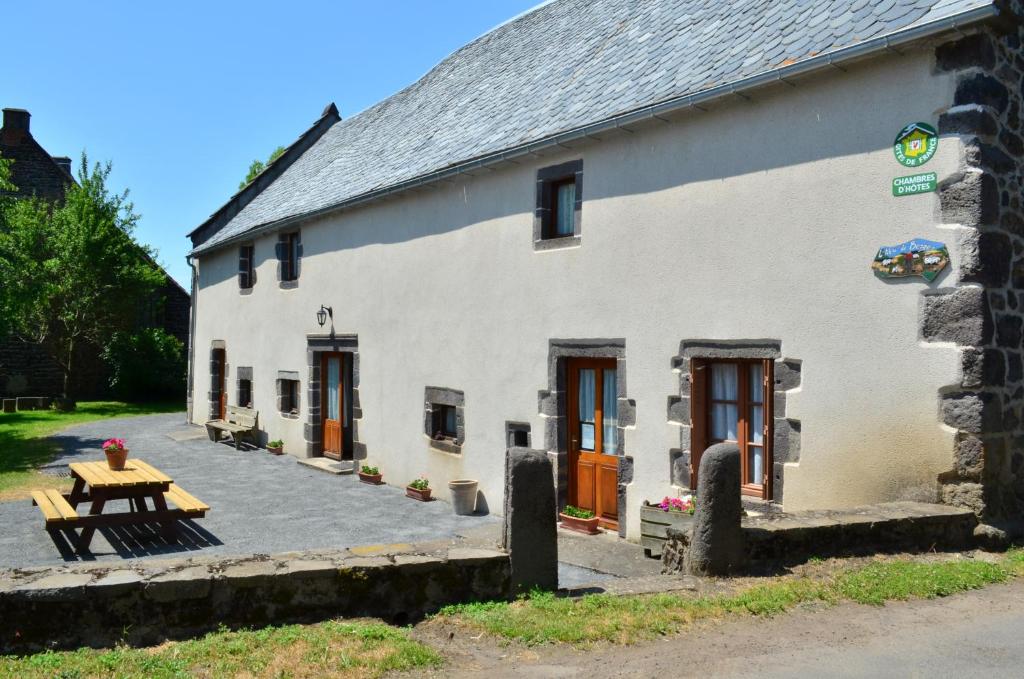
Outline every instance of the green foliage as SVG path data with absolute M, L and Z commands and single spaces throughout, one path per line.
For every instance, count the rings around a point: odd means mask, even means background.
M 49 437 L 68 426 L 104 419 L 184 411 L 184 400 L 179 397 L 178 401 L 146 404 L 131 404 L 119 402 L 80 402 L 75 412 L 43 411 L 22 411 L 0 414 L 0 481 L 0 499 L 10 495 L 20 496 L 24 490 L 39 487 L 53 487 L 56 480 L 53 476 L 41 476 L 35 468 L 50 461 L 59 450 L 59 444 Z
M 283 447 L 283 440 L 276 439 L 274 440 L 268 441 L 268 447 L 274 448 L 278 448 Z
M 590 519 L 594 517 L 594 513 L 592 511 L 575 507 L 571 505 L 566 505 L 566 506 L 562 513 L 569 517 L 581 519 Z
M 244 188 L 250 183 L 271 164 L 286 151 L 285 147 L 279 145 L 271 154 L 265 163 L 257 159 L 251 163 L 245 179 L 239 185 L 240 190 Z
M 424 478 L 417 478 L 409 483 L 408 486 L 413 489 L 421 491 L 425 490 L 429 488 L 429 483 L 428 479 Z
M 374 466 L 362 465 L 360 470 L 362 474 L 372 475 L 376 475 L 380 473 L 378 467 Z
M 49 651 L 27 656 L 0 656 L 0 677 L 36 678 L 65 677 L 108 677 L 150 679 L 182 679 L 190 677 L 379 677 L 387 673 L 439 667 L 442 663 L 442 657 L 430 648 L 411 639 L 407 631 L 379 623 L 330 621 L 321 624 L 305 626 L 295 625 L 233 631 L 224 628 L 193 640 L 168 643 L 152 649 L 121 647 L 106 650 L 82 649 L 66 652 Z
M 880 561 L 861 567 L 844 569 L 830 579 L 786 578 L 750 588 L 735 594 L 691 597 L 674 594 L 643 596 L 586 595 L 578 598 L 561 597 L 550 593 L 536 592 L 515 602 L 490 602 L 455 605 L 442 609 L 438 616 L 496 636 L 529 644 L 566 643 L 582 647 L 598 642 L 629 643 L 677 632 L 691 622 L 731 615 L 774 616 L 803 604 L 816 603 L 832 605 L 845 601 L 877 605 L 890 600 L 943 597 L 1024 576 L 1024 549 L 1014 549 L 996 563 L 977 559 L 967 559 L 925 563 L 911 560 Z
M 103 358 L 111 367 L 110 385 L 117 397 L 127 400 L 145 400 L 177 396 L 185 393 L 186 367 L 185 347 L 181 341 L 161 328 L 145 328 L 135 332 L 120 331 L 113 334 L 103 350 Z
M 95 164 L 91 169 L 83 153 L 77 183 L 68 188 L 64 202 L 55 206 L 36 199 L 20 199 L 4 203 L 0 239 L 0 277 L 5 292 L 0 296 L 0 314 L 8 320 L 11 330 L 22 340 L 43 346 L 64 371 L 65 396 L 69 396 L 70 378 L 75 369 L 76 350 L 86 343 L 102 346 L 115 332 L 131 330 L 158 286 L 166 282 L 163 272 L 153 263 L 150 252 L 133 240 L 132 233 L 138 220 L 126 193 L 112 194 L 106 186 L 112 165 Z

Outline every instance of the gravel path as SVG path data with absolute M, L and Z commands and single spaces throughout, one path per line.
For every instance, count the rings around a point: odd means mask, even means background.
M 375 487 L 359 483 L 356 476 L 333 476 L 298 464 L 292 456 L 272 456 L 264 450 L 238 451 L 229 445 L 211 443 L 208 438 L 174 441 L 167 434 L 184 430 L 183 414 L 167 414 L 96 422 L 72 427 L 55 436 L 63 450 L 55 464 L 102 458 L 101 441 L 115 435 L 126 439 L 132 455 L 144 459 L 172 477 L 178 485 L 213 507 L 204 519 L 186 523 L 177 542 L 169 544 L 153 532 L 145 529 L 96 531 L 88 559 L 115 560 L 165 555 L 212 554 L 237 555 L 448 539 L 498 522 L 491 516 L 459 517 L 446 502 L 419 503 L 404 496 L 404 490 L 388 486 Z M 27 500 L 0 503 L 0 568 L 58 564 L 79 558 L 44 530 L 42 514 Z M 119 511 L 127 511 L 127 501 L 110 504 Z

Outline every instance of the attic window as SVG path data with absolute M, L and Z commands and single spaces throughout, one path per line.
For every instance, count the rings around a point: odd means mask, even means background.
M 279 234 L 278 242 L 276 247 L 277 251 L 279 280 L 282 287 L 295 287 L 299 278 L 301 264 L 302 248 L 300 231 Z
M 580 244 L 582 195 L 582 161 L 578 160 L 538 170 L 534 236 L 535 249 L 549 249 L 553 247 L 573 246 Z

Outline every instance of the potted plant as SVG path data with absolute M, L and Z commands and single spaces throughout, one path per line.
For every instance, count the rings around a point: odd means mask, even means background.
M 561 525 L 567 529 L 586 534 L 593 535 L 600 532 L 598 527 L 599 519 L 592 511 L 578 508 L 568 504 L 560 514 Z
M 283 441 L 279 439 L 268 442 L 267 447 L 268 452 L 277 455 L 283 454 Z
M 109 468 L 114 471 L 119 471 L 124 469 L 129 450 L 125 446 L 125 440 L 118 438 L 111 438 L 102 443 L 102 447 L 106 456 Z
M 406 488 L 406 493 L 408 497 L 425 502 L 430 501 L 431 497 L 431 490 L 428 479 L 421 477 L 410 482 Z
M 666 531 L 669 527 L 681 530 L 689 530 L 693 523 L 696 506 L 696 499 L 691 495 L 686 495 L 678 498 L 665 497 L 660 503 L 655 504 L 645 501 L 641 509 L 641 544 L 647 556 L 660 557 L 666 538 Z
M 361 482 L 373 485 L 381 485 L 382 481 L 382 475 L 377 467 L 374 466 L 362 465 L 358 473 L 359 478 Z

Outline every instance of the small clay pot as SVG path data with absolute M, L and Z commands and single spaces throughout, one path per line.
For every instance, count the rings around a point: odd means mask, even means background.
M 109 449 L 104 451 L 105 453 L 109 469 L 113 471 L 120 471 L 124 469 L 129 452 L 127 448 L 123 448 L 119 449 Z

